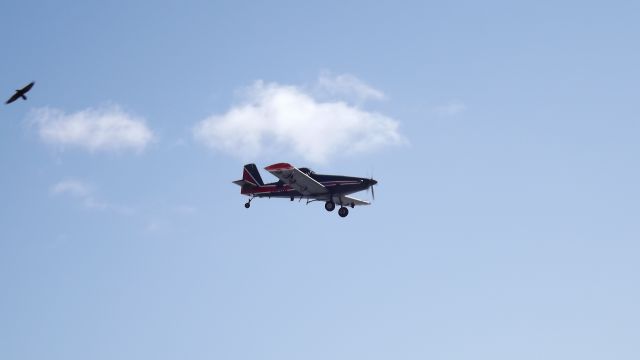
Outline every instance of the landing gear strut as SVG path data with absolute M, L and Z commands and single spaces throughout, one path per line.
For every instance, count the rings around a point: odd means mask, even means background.
M 332 201 L 327 201 L 325 204 L 325 209 L 330 212 L 334 210 L 335 208 L 335 203 Z
M 251 197 L 244 205 L 245 208 L 249 209 L 251 204 L 251 202 L 254 198 L 255 197 Z
M 349 212 L 348 208 L 344 207 L 341 207 L 338 212 L 339 216 L 344 218 L 345 217 L 347 216 Z

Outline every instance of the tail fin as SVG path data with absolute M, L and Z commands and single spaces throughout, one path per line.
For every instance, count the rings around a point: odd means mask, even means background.
M 248 164 L 244 166 L 243 173 L 243 180 L 247 181 L 259 186 L 263 186 L 264 184 L 259 172 L 259 171 L 256 165 L 252 163 L 253 164 Z
M 242 186 L 246 185 L 250 185 L 254 187 L 257 186 L 263 186 L 264 184 L 256 165 L 252 163 L 253 164 L 246 164 L 243 169 L 243 175 L 242 180 L 233 181 L 236 184 Z

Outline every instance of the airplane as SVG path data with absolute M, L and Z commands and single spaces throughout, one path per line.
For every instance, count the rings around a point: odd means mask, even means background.
M 15 94 L 8 99 L 5 103 L 5 104 L 9 104 L 15 101 L 19 98 L 22 98 L 23 100 L 27 100 L 27 97 L 24 95 L 34 86 L 35 82 L 32 82 L 27 85 L 21 89 L 15 91 Z
M 349 212 L 348 207 L 353 208 L 358 205 L 370 205 L 370 202 L 351 197 L 350 194 L 371 188 L 373 198 L 375 198 L 372 186 L 378 184 L 376 180 L 372 179 L 347 176 L 318 174 L 305 167 L 297 168 L 287 163 L 277 163 L 264 168 L 280 180 L 265 185 L 256 166 L 254 163 L 244 165 L 242 179 L 233 182 L 241 187 L 241 194 L 251 197 L 244 206 L 248 209 L 253 198 L 288 198 L 292 201 L 297 198 L 301 200 L 306 199 L 308 204 L 314 201 L 325 201 L 325 210 L 332 212 L 338 203 L 340 207 L 338 213 L 340 217 L 346 217 Z

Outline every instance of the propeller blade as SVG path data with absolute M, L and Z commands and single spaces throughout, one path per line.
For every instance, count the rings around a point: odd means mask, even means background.
M 369 187 L 367 188 L 367 192 L 369 192 L 370 190 L 372 199 L 373 200 L 375 201 L 375 193 L 374 186 L 377 182 L 373 180 L 373 177 L 370 178 Z

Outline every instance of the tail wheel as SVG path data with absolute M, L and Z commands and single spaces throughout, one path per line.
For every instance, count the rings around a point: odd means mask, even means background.
M 338 212 L 339 216 L 344 218 L 345 217 L 347 216 L 349 212 L 348 208 L 344 207 L 341 207 Z
M 250 202 L 248 202 L 244 204 L 244 207 L 248 209 L 249 207 L 250 209 Z
M 327 201 L 325 204 L 325 209 L 330 212 L 334 210 L 336 205 L 335 204 L 333 201 Z

